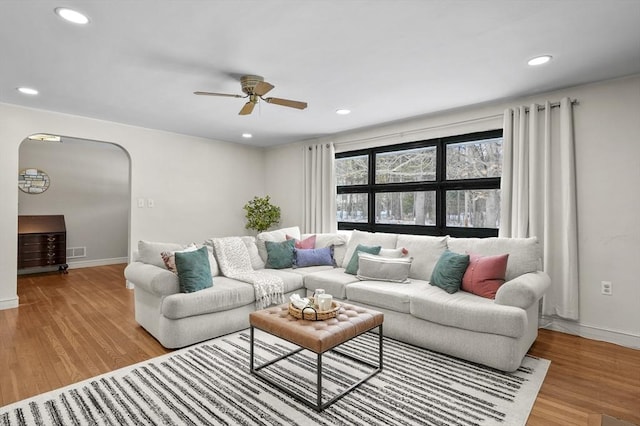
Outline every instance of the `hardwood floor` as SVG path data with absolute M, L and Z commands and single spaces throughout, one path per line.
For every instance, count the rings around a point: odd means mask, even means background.
M 0 406 L 101 374 L 169 352 L 135 322 L 133 310 L 133 292 L 126 289 L 123 274 L 125 264 L 71 270 L 68 275 L 54 273 L 20 276 L 18 280 L 19 308 L 0 311 Z M 529 353 L 553 361 L 529 418 L 528 425 L 587 425 L 589 414 L 605 413 L 640 425 L 640 351 L 557 332 L 540 329 L 540 335 Z

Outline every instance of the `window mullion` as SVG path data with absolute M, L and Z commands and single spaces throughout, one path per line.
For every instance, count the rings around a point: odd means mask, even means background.
M 366 209 L 367 221 L 358 222 L 358 215 L 348 214 L 346 218 L 354 222 L 339 221 L 339 229 L 359 229 L 372 231 L 437 235 L 476 236 L 480 237 L 497 235 L 497 228 L 480 228 L 486 225 L 497 224 L 500 218 L 495 206 L 500 196 L 500 163 L 492 160 L 502 155 L 501 146 L 490 140 L 503 137 L 501 129 L 463 135 L 370 148 L 336 154 L 336 159 L 361 157 L 352 161 L 363 169 L 366 163 L 368 170 L 365 182 L 364 172 L 350 182 L 357 183 L 337 186 L 337 194 L 361 194 L 367 197 L 366 208 L 362 199 L 358 204 Z M 410 158 L 414 153 L 402 151 L 419 151 L 414 155 L 425 155 L 427 147 L 431 150 L 430 156 Z M 425 202 L 424 210 L 416 203 L 425 199 L 420 193 L 426 193 L 430 200 Z M 377 181 L 377 166 L 383 166 Z M 423 214 L 428 214 L 429 219 L 423 222 Z M 376 222 L 376 213 L 380 214 L 379 223 Z M 452 179 L 447 181 L 447 172 Z M 359 169 L 342 169 L 350 171 Z

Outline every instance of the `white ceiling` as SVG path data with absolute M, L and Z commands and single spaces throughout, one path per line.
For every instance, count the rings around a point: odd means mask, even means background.
M 0 102 L 79 115 L 220 140 L 266 146 L 298 141 L 497 99 L 512 98 L 640 72 L 640 0 L 533 0 L 529 1 L 381 0 L 226 0 L 59 0 L 0 0 Z M 237 115 L 245 99 L 192 95 L 195 90 L 241 94 L 238 78 L 244 74 L 259 74 L 276 87 L 268 95 L 309 102 L 304 111 L 261 103 L 250 117 Z M 84 27 L 63 22 L 53 11 L 56 6 L 72 7 L 88 15 L 92 22 Z M 541 54 L 554 55 L 552 62 L 537 68 L 527 67 L 526 60 Z M 39 89 L 38 96 L 24 96 L 15 89 L 21 85 Z M 335 115 L 337 108 L 352 109 L 350 116 Z M 240 136 L 247 131 L 255 136 L 248 141 Z

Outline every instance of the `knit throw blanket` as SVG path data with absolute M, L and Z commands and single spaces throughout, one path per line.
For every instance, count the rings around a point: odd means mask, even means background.
M 263 309 L 273 304 L 277 304 L 284 303 L 284 285 L 283 281 L 280 277 L 261 271 L 254 271 L 252 267 L 248 250 L 244 242 L 238 237 L 227 237 L 225 238 L 216 238 L 212 239 L 215 250 L 217 260 L 220 268 L 224 276 L 248 283 L 254 286 L 257 309 Z

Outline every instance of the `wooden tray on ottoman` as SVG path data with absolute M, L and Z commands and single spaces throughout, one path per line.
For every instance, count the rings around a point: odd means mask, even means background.
M 298 319 L 302 319 L 310 321 L 318 321 L 330 319 L 336 317 L 341 306 L 337 301 L 332 301 L 332 309 L 325 311 L 320 311 L 311 306 L 308 306 L 302 309 L 296 307 L 290 303 L 288 308 L 289 314 Z M 313 304 L 313 298 L 312 301 Z

